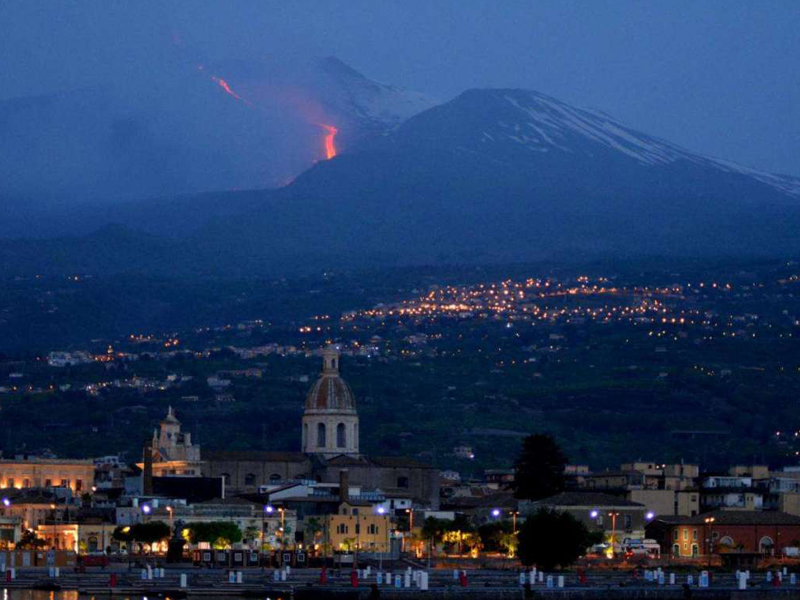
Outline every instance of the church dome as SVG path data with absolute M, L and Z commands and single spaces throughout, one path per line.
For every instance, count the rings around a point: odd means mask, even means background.
M 305 411 L 325 411 L 355 413 L 356 411 L 354 396 L 348 384 L 340 377 L 338 368 L 339 360 L 339 353 L 334 347 L 327 347 L 323 353 L 323 370 L 319 377 L 307 394 L 305 405 Z

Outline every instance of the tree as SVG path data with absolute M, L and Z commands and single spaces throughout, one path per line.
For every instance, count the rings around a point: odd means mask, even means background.
M 47 545 L 47 541 L 41 538 L 37 537 L 33 530 L 28 529 L 24 531 L 16 545 L 17 548 L 26 549 L 36 549 L 44 547 Z
M 535 565 L 545 571 L 551 571 L 557 567 L 566 568 L 573 564 L 586 550 L 591 545 L 594 538 L 584 524 L 568 513 L 543 509 L 524 520 L 518 534 L 518 554 L 523 565 L 530 566 Z
M 565 488 L 565 478 L 564 471 L 567 459 L 553 438 L 545 434 L 533 434 L 526 437 L 523 441 L 522 448 L 515 464 L 515 477 L 512 487 L 516 499 L 540 500 L 560 493 Z
M 151 545 L 161 541 L 170 537 L 171 533 L 169 525 L 161 521 L 154 521 L 146 523 L 138 523 L 132 527 L 131 535 L 134 540 L 142 544 L 146 544 Z
M 438 519 L 434 517 L 427 517 L 424 522 L 421 533 L 423 539 L 429 541 L 431 548 L 435 551 L 436 544 L 441 541 L 444 535 L 448 530 L 449 525 L 448 521 L 442 519 Z
M 242 540 L 242 531 L 235 523 L 226 521 L 215 521 L 213 522 L 206 522 L 190 523 L 186 527 L 189 531 L 189 538 L 192 544 L 196 544 L 199 542 L 209 542 L 213 547 L 221 549 L 229 547 Z

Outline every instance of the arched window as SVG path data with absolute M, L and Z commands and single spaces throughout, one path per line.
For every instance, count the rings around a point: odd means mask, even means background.
M 321 448 L 326 446 L 326 428 L 324 423 L 319 423 L 317 427 L 317 447 Z
M 722 538 L 721 538 L 719 542 L 719 545 L 726 548 L 735 548 L 735 544 L 733 540 L 730 536 L 726 536 Z
M 774 542 L 770 537 L 766 536 L 762 537 L 759 543 L 759 551 L 763 554 L 772 554 L 774 547 Z
M 225 485 L 227 486 L 231 485 L 231 475 L 228 473 L 223 473 L 222 476 Z
M 346 448 L 346 428 L 344 423 L 339 423 L 337 426 L 337 448 Z
M 308 426 L 307 424 L 303 424 L 302 444 L 304 451 L 307 446 L 308 444 Z
M 672 553 L 674 557 L 679 557 L 680 555 L 680 545 L 676 543 L 677 544 L 673 544 L 672 549 Z
M 408 488 L 409 486 L 409 481 L 408 477 L 402 476 L 397 478 L 397 487 L 400 488 Z
M 255 474 L 249 473 L 245 475 L 245 479 L 244 482 L 246 486 L 254 486 L 255 484 L 256 478 Z
M 282 478 L 280 474 L 272 473 L 269 478 L 270 483 L 276 483 L 280 482 Z
M 692 544 L 691 549 L 691 553 L 692 557 L 696 557 L 699 556 L 699 545 L 697 544 Z

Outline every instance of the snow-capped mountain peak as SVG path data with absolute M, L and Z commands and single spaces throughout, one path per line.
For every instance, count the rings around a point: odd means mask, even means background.
M 624 155 L 642 165 L 651 167 L 685 161 L 726 172 L 746 175 L 789 195 L 800 197 L 800 178 L 774 174 L 740 165 L 731 161 L 702 156 L 669 142 L 631 129 L 603 112 L 575 107 L 537 91 L 515 90 L 472 90 L 461 96 L 473 94 L 489 95 L 494 105 L 503 105 L 502 116 L 491 131 L 481 131 L 480 141 L 484 146 L 510 139 L 533 152 L 542 153 L 557 151 L 572 153 L 610 151 Z

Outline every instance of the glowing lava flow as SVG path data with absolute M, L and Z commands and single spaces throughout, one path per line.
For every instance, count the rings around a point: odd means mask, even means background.
M 227 81 L 217 76 L 212 73 L 209 73 L 209 77 L 218 85 L 229 95 L 238 100 L 249 106 L 252 106 L 252 103 L 247 100 L 239 95 L 235 92 L 233 90 Z M 198 70 L 205 71 L 204 65 L 198 65 Z
M 335 145 L 335 137 L 339 131 L 335 126 L 321 124 L 320 126 L 326 131 L 324 140 L 325 144 L 326 158 L 331 159 L 337 155 L 337 151 Z

